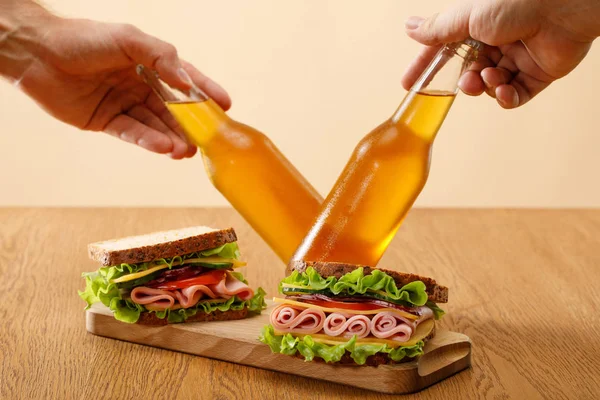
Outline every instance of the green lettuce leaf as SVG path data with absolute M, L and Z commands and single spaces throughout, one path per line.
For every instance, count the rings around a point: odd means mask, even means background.
M 239 248 L 236 241 L 232 243 L 228 243 L 224 245 L 217 248 L 212 249 L 200 252 L 199 255 L 207 257 L 216 255 L 220 257 L 227 258 L 240 259 L 240 253 Z
M 256 313 L 260 314 L 262 310 L 266 309 L 267 305 L 264 299 L 266 293 L 260 286 L 255 292 L 254 296 L 250 299 L 246 301 L 249 312 Z
M 306 335 L 301 339 L 290 334 L 282 335 L 275 335 L 273 327 L 269 325 L 264 327 L 259 338 L 260 341 L 268 345 L 273 353 L 278 353 L 288 355 L 293 355 L 297 352 L 301 354 L 305 359 L 305 361 L 311 361 L 316 357 L 322 358 L 325 362 L 338 362 L 347 351 L 353 359 L 359 366 L 365 364 L 368 357 L 378 353 L 386 353 L 390 359 L 397 362 L 406 357 L 413 358 L 423 354 L 424 341 L 420 341 L 414 345 L 395 348 L 391 348 L 386 344 L 376 344 L 356 345 L 356 335 L 346 342 L 338 345 L 331 345 L 315 342 L 310 335 Z
M 346 294 L 351 295 L 372 294 L 384 299 L 411 306 L 421 306 L 426 304 L 428 297 L 425 284 L 420 281 L 415 281 L 398 288 L 393 278 L 380 270 L 373 270 L 370 275 L 364 275 L 364 268 L 358 268 L 338 279 L 332 276 L 325 279 L 321 277 L 314 268 L 310 267 L 303 273 L 294 272 L 280 282 L 279 292 L 283 294 L 282 283 L 294 285 L 313 290 L 322 291 L 328 291 L 333 295 Z
M 166 318 L 171 323 L 181 322 L 201 311 L 207 313 L 217 310 L 223 311 L 234 310 L 240 310 L 247 306 L 250 312 L 261 314 L 262 310 L 266 308 L 265 291 L 259 287 L 251 299 L 244 301 L 235 296 L 231 298 L 226 302 L 202 302 L 191 308 L 175 310 L 168 310 L 157 312 L 148 310 L 144 307 L 128 299 L 123 299 L 121 288 L 111 281 L 124 271 L 129 271 L 130 264 L 121 264 L 120 266 L 104 267 L 93 273 L 85 273 L 81 276 L 85 277 L 86 286 L 83 291 L 78 291 L 79 296 L 86 302 L 86 310 L 94 303 L 100 302 L 110 309 L 117 320 L 129 323 L 135 323 L 139 318 L 141 312 L 155 312 L 157 316 L 162 319 Z M 247 284 L 247 282 L 240 272 L 231 272 L 235 277 Z
M 432 310 L 434 314 L 434 318 L 437 320 L 441 319 L 445 313 L 445 311 L 438 306 L 435 302 L 429 301 L 425 304 L 425 305 Z

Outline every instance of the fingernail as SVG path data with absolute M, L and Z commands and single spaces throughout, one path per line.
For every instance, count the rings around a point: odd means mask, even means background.
M 178 72 L 178 76 L 186 83 L 191 86 L 193 86 L 193 82 L 191 78 L 187 72 L 182 68 L 179 68 L 177 74 Z
M 406 29 L 413 30 L 418 28 L 425 20 L 424 18 L 416 16 L 412 16 L 406 20 L 405 25 Z
M 519 104 L 519 97 L 517 92 L 516 91 L 513 93 L 512 100 L 512 107 L 517 107 Z

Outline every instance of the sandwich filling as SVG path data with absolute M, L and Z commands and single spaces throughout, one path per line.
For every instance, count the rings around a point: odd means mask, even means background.
M 295 271 L 280 283 L 279 290 L 286 297 L 273 299 L 276 304 L 270 316 L 270 325 L 263 330 L 260 340 L 270 346 L 273 352 L 290 355 L 298 353 L 308 361 L 318 357 L 327 362 L 339 362 L 346 353 L 359 365 L 365 364 L 367 358 L 378 353 L 386 354 L 389 362 L 398 362 L 406 358 L 413 358 L 423 353 L 424 340 L 432 334 L 435 323 L 444 313 L 434 302 L 428 301 L 425 283 L 414 281 L 398 288 L 394 279 L 383 271 L 375 270 L 369 275 L 365 275 L 362 267 L 338 278 L 332 277 L 324 278 L 310 266 L 302 274 Z
M 208 250 L 174 257 L 136 264 L 125 264 L 103 267 L 95 272 L 82 274 L 86 282 L 86 288 L 78 294 L 90 306 L 98 301 L 110 308 L 117 320 L 130 323 L 137 322 L 142 312 L 154 313 L 159 319 L 166 319 L 170 323 L 182 322 L 200 312 L 239 310 L 246 308 L 251 312 L 259 312 L 265 308 L 264 297 L 265 293 L 260 287 L 255 293 L 249 286 L 241 273 L 233 270 L 246 264 L 239 260 L 240 253 L 236 242 Z

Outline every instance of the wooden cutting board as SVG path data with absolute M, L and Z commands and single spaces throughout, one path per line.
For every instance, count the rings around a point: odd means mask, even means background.
M 257 339 L 263 327 L 269 323 L 269 316 L 273 303 L 267 300 L 269 307 L 260 315 L 241 320 L 167 325 L 158 327 L 123 323 L 114 319 L 111 312 L 100 303 L 94 305 L 87 311 L 86 319 L 87 330 L 93 334 L 140 344 L 182 352 L 265 369 L 288 373 L 386 393 L 400 394 L 418 391 L 469 367 L 471 363 L 471 341 L 466 335 L 448 331 L 438 331 L 433 339 L 426 344 L 423 357 L 416 361 L 391 366 L 385 365 L 376 367 L 360 366 L 339 366 L 316 362 L 306 362 L 298 358 L 277 354 L 272 354 L 269 347 Z

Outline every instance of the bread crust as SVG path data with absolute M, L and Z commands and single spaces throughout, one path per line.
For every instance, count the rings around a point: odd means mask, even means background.
M 143 246 L 121 250 L 108 250 L 102 247 L 102 242 L 93 243 L 88 245 L 88 254 L 91 259 L 100 263 L 104 266 L 108 266 L 117 265 L 123 263 L 134 264 L 152 261 L 163 258 L 169 258 L 214 248 L 237 241 L 237 236 L 233 228 L 228 228 L 222 230 L 214 231 L 173 241 L 164 242 L 148 246 Z
M 245 307 L 240 310 L 232 310 L 224 311 L 216 310 L 209 313 L 206 313 L 199 310 L 195 315 L 185 320 L 184 323 L 195 322 L 222 321 L 244 319 L 248 313 L 248 308 Z M 145 325 L 160 326 L 168 325 L 167 318 L 161 319 L 156 316 L 155 313 L 147 312 L 142 312 L 137 322 L 139 324 Z
M 394 271 L 381 268 L 373 268 L 365 266 L 363 269 L 365 275 L 370 275 L 372 271 L 377 269 L 391 276 L 399 287 L 403 286 L 414 281 L 422 281 L 425 285 L 429 300 L 438 303 L 448 303 L 448 288 L 444 286 L 438 285 L 434 279 L 413 274 Z M 301 273 L 310 267 L 314 268 L 322 277 L 334 276 L 338 279 L 342 276 L 353 271 L 362 266 L 352 264 L 333 262 L 321 262 L 301 261 L 297 260 L 289 262 L 287 270 L 290 273 L 295 270 Z

